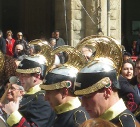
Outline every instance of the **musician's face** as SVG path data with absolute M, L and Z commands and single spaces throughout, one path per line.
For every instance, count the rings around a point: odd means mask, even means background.
M 24 87 L 25 91 L 28 91 L 32 86 L 33 88 L 35 81 L 34 83 L 35 77 L 30 75 L 31 74 L 21 74 L 23 73 L 19 74 L 19 78 L 22 86 Z
M 15 101 L 17 98 L 22 96 L 23 95 L 23 91 L 19 89 L 19 86 L 15 84 L 11 84 L 11 86 L 8 91 L 7 95 L 7 99 L 10 101 Z
M 54 108 L 62 103 L 61 102 L 62 98 L 61 100 L 62 96 L 60 90 L 51 90 L 49 91 L 50 90 L 46 91 L 46 95 L 45 98 L 48 102 L 49 101 L 50 104 L 52 108 Z

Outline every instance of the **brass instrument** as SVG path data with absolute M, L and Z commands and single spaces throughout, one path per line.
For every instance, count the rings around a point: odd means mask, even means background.
M 67 57 L 67 61 L 62 65 L 64 66 L 77 68 L 79 70 L 85 65 L 85 61 L 86 61 L 83 55 L 77 50 L 73 47 L 72 46 L 64 45 L 62 46 L 60 46 L 53 50 L 51 54 L 53 55 L 57 54 L 61 52 L 65 52 Z
M 41 50 L 39 53 L 34 53 L 34 55 L 41 55 L 45 57 L 47 61 L 47 65 L 49 69 L 49 65 L 50 66 L 54 63 L 55 59 L 55 56 L 51 54 L 52 50 L 51 46 L 49 45 L 47 41 L 44 41 L 40 39 L 37 39 L 33 40 L 29 42 L 29 47 L 30 45 L 39 46 Z
M 110 37 L 103 36 L 99 36 L 94 35 L 90 36 L 89 36 L 83 39 L 77 44 L 76 49 L 80 51 L 81 51 L 81 49 L 85 46 L 89 46 L 95 50 L 95 54 L 92 56 L 91 56 L 90 60 L 88 64 L 89 64 L 93 61 L 98 61 L 107 62 L 113 66 L 116 70 L 118 75 L 119 75 L 121 69 L 122 61 L 122 49 L 121 47 L 116 40 Z M 104 60 L 106 59 L 107 61 Z
M 94 55 L 92 55 L 90 59 L 84 68 L 81 69 L 77 76 L 75 84 L 75 90 L 74 94 L 77 95 L 84 95 L 92 93 L 97 91 L 105 87 L 110 87 L 110 86 L 112 82 L 112 87 L 116 89 L 120 89 L 120 86 L 118 82 L 118 79 L 120 72 L 122 64 L 122 49 L 118 42 L 113 38 L 105 36 L 101 36 L 91 35 L 93 36 L 89 36 L 80 41 L 79 44 L 75 47 L 80 51 L 85 46 L 91 46 L 91 50 L 93 47 L 95 50 Z M 88 80 L 90 81 L 85 81 L 84 78 Z
M 51 90 L 60 89 L 65 87 L 69 88 L 71 86 L 71 82 L 69 82 L 73 79 L 71 78 L 76 78 L 77 73 L 79 72 L 81 68 L 85 66 L 85 61 L 86 61 L 84 56 L 77 50 L 74 47 L 66 45 L 62 45 L 64 46 L 60 46 L 55 49 L 50 53 L 53 55 L 54 55 L 64 52 L 66 53 L 66 58 L 65 56 L 66 60 L 65 63 L 60 66 L 57 67 L 52 69 L 50 68 L 49 72 L 53 74 L 59 75 L 60 77 L 63 76 L 66 78 L 66 77 L 68 78 L 69 76 L 69 80 L 67 79 L 69 81 L 65 81 L 65 80 L 61 82 L 58 81 L 58 82 L 48 85 L 45 85 L 45 81 L 43 85 L 40 85 L 41 88 L 47 90 Z M 75 88 L 72 88 L 72 92 L 73 90 Z

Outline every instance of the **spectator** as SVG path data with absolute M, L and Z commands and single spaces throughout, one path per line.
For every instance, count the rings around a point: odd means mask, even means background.
M 140 99 L 138 95 L 132 86 L 129 81 L 133 78 L 134 65 L 128 60 L 124 62 L 123 62 L 121 71 L 121 75 L 119 77 L 119 83 L 121 87 L 122 88 L 118 90 L 119 97 L 123 99 L 127 107 L 130 111 L 134 113 L 138 108 L 140 104 Z
M 17 44 L 15 48 L 14 54 L 14 58 L 17 58 L 18 60 L 18 57 L 25 54 L 24 52 L 23 45 L 19 44 Z
M 124 52 L 123 55 L 123 61 L 125 61 L 129 59 L 131 59 L 131 54 L 128 52 Z
M 23 87 L 21 86 L 19 81 L 17 77 L 13 76 L 11 76 L 7 83 L 6 87 L 5 88 L 5 92 L 2 97 L 1 99 L 1 103 L 5 104 L 6 103 L 12 101 L 16 102 L 18 98 L 21 102 L 22 96 L 23 96 L 25 92 Z M 6 113 L 2 112 L 1 113 L 3 114 L 1 114 L 5 121 L 7 120 L 7 116 Z M 2 104 L 1 107 L 2 109 Z
M 65 43 L 63 39 L 61 38 L 60 37 L 60 32 L 57 30 L 55 30 L 55 34 L 56 42 L 56 47 L 60 46 L 65 45 Z
M 46 63 L 45 59 L 42 59 L 42 56 L 38 55 L 36 56 L 34 56 L 28 57 L 22 60 L 19 65 L 17 70 L 16 71 L 18 72 L 20 81 L 26 92 L 23 97 L 21 102 L 19 104 L 19 100 L 16 101 L 18 102 L 13 102 L 13 101 L 6 104 L 5 105 L 3 109 L 9 116 L 7 120 L 8 125 L 12 126 L 25 127 L 47 127 L 45 126 L 51 127 L 54 121 L 55 117 L 55 115 L 50 106 L 48 102 L 43 99 L 45 99 L 44 97 L 45 91 L 42 91 L 39 85 L 41 84 L 43 79 L 46 72 Z
M 56 48 L 56 39 L 54 38 L 50 38 L 49 43 L 53 50 L 54 49 Z
M 55 38 L 55 32 L 52 32 L 51 37 L 51 38 Z
M 3 37 L 3 33 L 0 29 L 0 51 L 4 54 L 6 54 L 6 42 L 4 38 Z
M 63 39 L 61 38 L 60 37 L 60 32 L 57 30 L 55 30 L 55 33 L 56 45 L 55 47 L 61 46 L 66 44 L 65 43 Z M 66 55 L 65 57 L 66 54 L 63 52 L 58 53 L 60 54 L 56 54 L 59 56 L 60 62 L 61 64 L 65 63 L 65 59 Z
M 134 88 L 139 96 L 140 96 L 140 58 L 138 57 L 135 63 L 135 70 L 136 76 L 133 77 L 130 82 L 134 87 Z
M 137 55 L 136 50 L 136 43 L 138 42 L 134 41 L 133 40 L 132 49 L 132 55 L 135 56 Z
M 10 56 L 13 56 L 14 55 L 14 51 L 15 39 L 12 38 L 13 34 L 11 30 L 8 30 L 6 33 L 6 54 Z
M 127 79 L 129 81 L 133 78 L 134 74 L 134 63 L 128 59 L 127 60 L 123 62 L 121 70 L 121 75 Z
M 13 51 L 15 51 L 15 48 L 17 44 L 21 44 L 22 45 L 24 50 L 26 54 L 28 54 L 28 50 L 29 48 L 28 43 L 24 40 L 22 32 L 18 32 L 17 35 L 17 39 L 14 45 L 14 47 Z

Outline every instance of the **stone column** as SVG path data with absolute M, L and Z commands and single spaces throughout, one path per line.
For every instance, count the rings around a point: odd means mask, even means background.
M 107 8 L 108 0 L 101 0 L 101 27 L 103 31 L 104 35 L 106 35 L 107 37 L 107 35 L 112 37 L 116 39 L 120 42 L 121 38 L 121 0 L 110 0 L 109 9 L 110 7 L 109 11 Z M 109 33 L 110 35 L 107 34 Z
M 85 15 L 86 21 L 85 29 L 86 27 L 85 31 L 85 35 L 87 36 L 94 35 L 92 34 L 96 35 L 98 30 L 98 26 L 100 21 L 100 16 L 99 11 L 100 9 L 99 0 L 86 0 L 86 8 L 84 9 L 86 9 L 85 13 L 86 17 Z
M 100 25 L 102 29 L 104 35 L 106 36 L 107 34 L 107 0 L 100 0 L 101 6 L 101 21 Z
M 82 5 L 85 6 L 85 0 L 70 0 L 72 1 L 71 10 L 72 10 L 71 17 L 72 15 L 71 20 L 71 45 L 74 46 L 83 38 L 85 37 L 85 15 L 84 11 L 82 7 Z
M 111 24 L 110 29 L 110 34 L 111 32 L 110 36 L 114 37 L 116 39 L 120 42 L 121 42 L 121 0 L 110 0 L 110 26 Z
M 109 30 L 110 35 L 120 41 L 121 39 L 121 0 L 110 0 L 110 10 L 108 14 L 107 5 L 107 0 L 66 0 L 67 18 L 68 34 L 68 40 L 70 45 L 74 46 L 82 39 L 87 36 L 92 35 L 97 35 L 98 29 L 101 28 L 104 35 L 107 35 Z M 65 29 L 65 24 L 64 9 L 64 5 L 63 1 L 65 0 L 58 0 L 56 1 L 55 2 L 55 8 L 56 6 L 55 13 L 55 28 L 60 30 L 60 33 L 61 31 L 63 37 L 66 38 Z M 108 22 L 109 24 L 107 27 Z M 108 21 L 109 18 L 109 22 Z

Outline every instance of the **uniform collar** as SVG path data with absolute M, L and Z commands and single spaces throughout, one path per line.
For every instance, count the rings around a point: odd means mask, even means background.
M 81 106 L 81 103 L 78 97 L 76 97 L 76 98 L 69 101 L 65 103 L 55 107 L 55 110 L 57 114 L 61 114 L 68 111 L 72 110 Z
M 104 112 L 106 113 L 104 113 L 99 117 L 106 120 L 112 120 L 113 119 L 125 110 L 127 109 L 122 99 L 120 99 L 117 103 L 112 106 L 106 111 Z
M 39 91 L 41 90 L 40 85 L 41 84 L 37 85 L 33 86 L 35 87 L 30 88 L 26 94 L 34 94 Z

